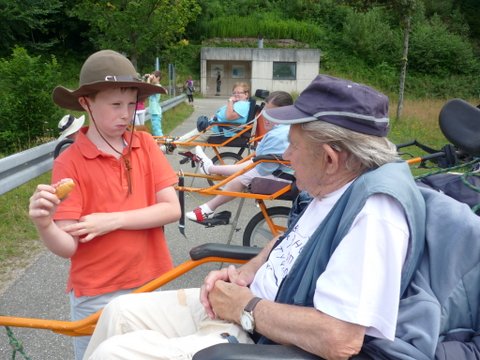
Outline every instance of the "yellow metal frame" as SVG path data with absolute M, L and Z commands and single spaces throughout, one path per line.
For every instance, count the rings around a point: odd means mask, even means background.
M 246 133 L 254 129 L 259 116 L 256 116 L 254 120 L 246 124 L 236 126 L 228 123 L 216 123 L 209 126 L 199 134 L 193 136 L 187 141 L 171 140 L 173 136 L 154 136 L 154 138 L 159 145 L 165 145 L 172 144 L 177 147 L 192 147 L 199 146 L 211 148 L 221 163 L 223 163 L 220 150 L 219 149 L 223 147 L 229 147 L 229 144 L 242 137 Z M 195 141 L 199 136 L 211 130 L 214 127 L 235 127 L 242 130 L 237 131 L 232 137 L 225 138 L 224 142 L 218 143 L 212 143 L 201 141 Z M 263 136 L 263 134 L 259 136 L 252 134 L 249 139 L 245 143 L 245 148 L 248 149 L 255 145 Z M 232 147 L 243 148 L 243 146 L 230 146 Z
M 288 165 L 290 162 L 279 159 L 262 159 L 246 166 L 242 169 L 227 177 L 216 175 L 209 175 L 194 173 L 186 173 L 180 172 L 179 176 L 198 178 L 204 178 L 208 180 L 217 181 L 217 183 L 209 187 L 204 188 L 200 188 L 184 186 L 176 186 L 177 191 L 192 192 L 207 196 L 212 195 L 221 195 L 241 198 L 252 199 L 256 201 L 272 234 L 272 238 L 278 235 L 286 229 L 286 228 L 275 224 L 268 213 L 268 208 L 265 202 L 266 201 L 278 200 L 283 195 L 289 192 L 292 188 L 292 183 L 285 183 L 285 186 L 279 190 L 271 194 L 260 194 L 248 192 L 240 192 L 228 191 L 221 189 L 227 184 L 234 179 L 252 169 L 260 163 L 278 163 Z M 252 153 L 248 158 L 248 159 L 253 157 Z M 246 159 L 242 159 L 241 162 L 248 160 Z
M 18 327 L 40 329 L 50 330 L 57 333 L 69 336 L 83 336 L 92 334 L 102 310 L 83 319 L 75 321 L 67 321 L 20 317 L 6 316 L 0 316 L 0 326 Z M 242 260 L 218 257 L 208 257 L 198 260 L 188 260 L 171 270 L 141 287 L 131 292 L 140 293 L 153 291 L 199 266 L 206 263 L 216 262 L 241 264 L 246 262 L 246 260 Z

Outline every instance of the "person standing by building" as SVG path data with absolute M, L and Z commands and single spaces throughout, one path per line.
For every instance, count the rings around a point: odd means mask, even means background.
M 189 76 L 185 83 L 185 91 L 188 99 L 188 103 L 193 105 L 193 100 L 194 102 L 193 95 L 194 91 L 195 91 L 194 87 L 194 83 L 191 76 Z
M 216 85 L 216 94 L 214 95 L 218 96 L 220 95 L 221 89 L 221 85 L 222 81 L 221 79 L 221 75 L 220 71 L 217 72 Z

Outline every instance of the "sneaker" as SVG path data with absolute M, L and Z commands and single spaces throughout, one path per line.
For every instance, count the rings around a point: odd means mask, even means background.
M 201 222 L 207 219 L 213 218 L 214 214 L 214 211 L 210 210 L 206 204 L 205 204 L 196 208 L 192 211 L 186 213 L 185 216 L 190 220 L 198 222 Z
M 212 160 L 206 155 L 200 146 L 196 146 L 195 149 L 195 154 L 196 154 L 200 172 L 207 175 L 209 174 L 209 169 L 213 164 Z

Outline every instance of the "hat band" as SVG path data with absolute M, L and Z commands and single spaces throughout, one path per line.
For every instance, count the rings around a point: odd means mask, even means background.
M 74 122 L 75 118 L 74 116 L 70 115 L 69 115 L 67 120 L 65 124 L 59 126 L 59 130 L 62 132 L 64 131 Z
M 350 117 L 365 120 L 369 122 L 376 123 L 387 123 L 387 125 L 389 121 L 388 117 L 378 118 L 372 116 L 349 112 L 335 111 L 323 111 L 325 112 L 320 112 L 313 114 L 314 117 L 318 119 L 325 116 L 335 116 Z
M 140 79 L 136 77 L 130 76 L 122 76 L 112 75 L 109 75 L 105 76 L 105 81 L 112 82 L 119 82 L 132 81 L 136 81 L 136 82 L 140 81 Z

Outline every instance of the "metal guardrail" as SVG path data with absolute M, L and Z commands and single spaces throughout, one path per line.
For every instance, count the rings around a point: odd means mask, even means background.
M 58 141 L 56 140 L 1 159 L 0 160 L 0 195 L 5 193 L 51 170 L 53 166 L 53 153 Z M 185 100 L 187 95 L 183 94 L 161 102 L 162 111 L 166 111 L 178 105 Z

